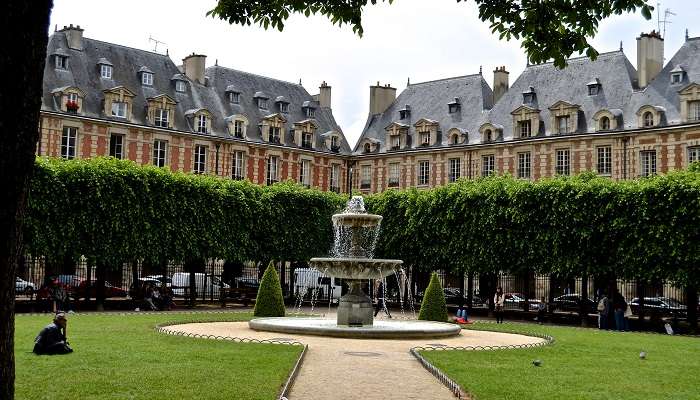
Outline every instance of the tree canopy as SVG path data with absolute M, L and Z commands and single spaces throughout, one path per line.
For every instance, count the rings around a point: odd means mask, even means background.
M 597 33 L 599 23 L 610 16 L 640 11 L 644 18 L 649 19 L 654 8 L 643 0 L 475 0 L 479 10 L 479 18 L 490 25 L 492 32 L 498 34 L 500 39 L 520 39 L 530 62 L 540 63 L 552 60 L 557 67 L 565 67 L 567 59 L 575 53 L 584 53 L 595 60 L 598 53 L 588 41 Z M 318 14 L 328 17 L 334 25 L 349 24 L 355 33 L 362 36 L 363 32 L 362 19 L 362 11 L 364 7 L 382 2 L 393 3 L 393 0 L 272 0 L 252 2 L 248 0 L 218 0 L 216 7 L 207 14 L 225 20 L 232 24 L 250 25 L 255 23 L 267 29 L 271 27 L 283 30 L 286 21 L 294 12 L 308 16 Z M 456 0 L 459 4 L 467 0 Z

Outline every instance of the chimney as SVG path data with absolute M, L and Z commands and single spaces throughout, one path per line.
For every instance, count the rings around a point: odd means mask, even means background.
M 500 98 L 508 91 L 509 87 L 509 73 L 506 69 L 504 65 L 500 67 L 496 67 L 494 71 L 493 90 L 493 104 L 497 103 Z
M 370 86 L 370 114 L 373 115 L 382 113 L 393 103 L 396 98 L 396 89 L 387 84 L 384 86 L 381 86 L 378 81 L 376 86 Z
M 69 48 L 75 50 L 82 51 L 83 49 L 82 39 L 84 30 L 78 25 L 74 27 L 71 23 L 69 26 L 65 26 L 60 32 L 64 32 L 66 36 L 67 42 Z
M 318 101 L 321 108 L 331 108 L 331 86 L 327 85 L 327 84 L 324 80 L 319 88 Z
M 638 83 L 640 88 L 646 87 L 656 76 L 660 72 L 663 67 L 664 57 L 664 39 L 655 30 L 650 33 L 642 33 L 637 39 L 637 61 Z
M 206 56 L 193 53 L 183 59 L 183 63 L 184 73 L 190 80 L 198 82 L 203 85 L 205 84 L 205 66 Z

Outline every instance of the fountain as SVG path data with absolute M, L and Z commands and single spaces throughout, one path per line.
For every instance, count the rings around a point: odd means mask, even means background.
M 383 279 L 399 270 L 403 262 L 399 260 L 373 258 L 373 253 L 381 222 L 383 216 L 368 214 L 365 210 L 362 196 L 353 196 L 342 213 L 333 215 L 332 219 L 335 230 L 334 246 L 331 258 L 311 258 L 309 265 L 323 274 L 345 280 L 349 286 L 349 292 L 340 298 L 336 321 L 317 318 L 258 318 L 250 321 L 249 326 L 256 330 L 290 333 L 310 334 L 343 337 L 381 338 L 438 337 L 458 335 L 461 329 L 459 325 L 439 322 L 415 321 L 374 321 L 372 300 L 362 291 L 361 283 L 369 279 Z

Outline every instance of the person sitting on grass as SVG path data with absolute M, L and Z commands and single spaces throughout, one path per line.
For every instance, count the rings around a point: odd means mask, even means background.
M 52 323 L 43 328 L 38 335 L 35 340 L 33 352 L 38 355 L 48 355 L 72 353 L 73 349 L 69 345 L 66 339 L 66 334 L 67 322 L 66 315 L 62 312 L 56 313 L 56 315 Z

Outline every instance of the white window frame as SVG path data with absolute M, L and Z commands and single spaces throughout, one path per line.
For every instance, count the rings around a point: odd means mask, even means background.
M 119 159 L 123 159 L 123 153 L 124 135 L 118 134 L 110 134 L 110 149 L 109 147 L 110 156 Z
M 458 158 L 450 158 L 448 161 L 448 182 L 452 183 L 457 181 L 461 176 L 461 158 L 457 157 Z
M 654 114 L 650 111 L 646 111 L 642 116 L 643 127 L 653 127 L 655 124 L 655 119 Z M 650 119 L 647 118 L 649 115 Z
M 153 84 L 153 73 L 147 72 L 142 72 L 141 81 L 142 85 L 148 86 L 152 86 Z
M 556 149 L 555 170 L 555 175 L 564 176 L 569 176 L 571 172 L 571 154 L 570 149 Z
M 315 116 L 315 109 L 311 107 L 306 107 L 305 110 L 305 114 L 307 118 L 314 118 Z
M 372 179 L 371 176 L 372 172 L 372 168 L 371 165 L 363 165 L 361 166 L 360 181 L 360 188 L 363 189 L 370 189 L 371 187 L 371 183 Z
M 400 185 L 400 163 L 396 162 L 392 163 L 389 163 L 388 184 L 389 187 L 399 187 Z
M 268 142 L 273 143 L 281 143 L 281 128 L 279 127 L 269 126 L 268 129 Z
M 532 133 L 532 121 L 530 120 L 520 120 L 522 121 L 518 121 L 518 125 L 519 135 L 520 138 L 527 138 L 531 137 Z
M 612 175 L 612 146 L 608 145 L 609 146 L 598 146 L 596 149 L 596 157 L 597 155 L 596 164 L 596 169 L 598 174 L 601 175 L 608 176 Z
M 640 153 L 640 176 L 645 177 L 655 175 L 657 172 L 657 163 L 656 150 L 641 150 Z
M 155 139 L 153 145 L 153 165 L 159 167 L 163 167 L 167 166 L 168 145 L 168 141 L 160 139 Z
M 242 120 L 234 120 L 234 137 L 241 138 L 245 137 L 244 136 L 244 121 Z
M 187 88 L 187 85 L 185 81 L 180 80 L 176 80 L 175 87 L 176 92 L 186 92 Z
M 304 131 L 301 134 L 302 138 L 301 143 L 301 147 L 306 148 L 312 148 L 313 146 L 313 133 Z
M 532 174 L 531 169 L 531 152 L 519 152 L 518 155 L 518 178 L 523 179 L 531 179 Z
M 275 183 L 279 182 L 279 156 L 272 155 L 268 157 L 266 164 L 266 181 L 267 185 L 271 185 Z
M 283 113 L 288 113 L 289 111 L 289 104 L 284 102 L 280 102 L 280 112 Z
M 154 125 L 157 127 L 168 128 L 169 126 L 169 110 L 161 108 L 157 108 L 154 113 Z
M 330 184 L 330 190 L 334 192 L 340 192 L 340 186 L 339 182 L 340 174 L 340 164 L 333 164 L 331 165 Z
M 569 120 L 570 116 L 569 115 L 566 115 L 562 116 L 557 116 L 556 119 L 557 127 L 556 127 L 558 135 L 559 134 L 565 134 L 569 133 Z
M 399 149 L 401 148 L 400 141 L 400 135 L 391 135 L 391 149 Z
M 194 155 L 193 172 L 196 174 L 205 174 L 207 170 L 207 146 L 201 145 L 194 145 Z
M 700 146 L 692 146 L 687 148 L 688 159 L 688 163 L 691 164 L 691 163 L 700 161 Z
M 235 104 L 239 104 L 240 102 L 240 93 L 236 92 L 229 92 L 229 102 Z
M 495 156 L 494 154 L 490 154 L 488 155 L 483 155 L 482 158 L 482 177 L 487 177 L 492 175 L 495 171 Z
M 417 186 L 428 186 L 430 182 L 430 161 L 424 160 L 418 161 L 418 169 Z
M 339 143 L 339 139 L 338 136 L 333 135 L 330 139 L 331 139 L 331 149 L 335 148 L 339 148 L 340 147 Z
M 700 121 L 700 100 L 696 100 L 694 101 L 689 101 L 688 104 L 688 121 L 695 122 Z
M 588 95 L 590 96 L 594 96 L 598 95 L 599 91 L 599 86 L 597 85 L 589 85 L 588 88 Z
M 682 81 L 683 75 L 681 72 L 671 73 L 671 84 L 680 84 Z
M 421 140 L 421 145 L 430 145 L 431 135 L 432 134 L 428 131 L 421 131 L 423 132 L 419 132 L 420 142 Z
M 610 130 L 611 125 L 611 121 L 609 117 L 605 116 L 604 116 L 600 118 L 599 123 L 599 130 L 604 131 Z M 607 121 L 607 124 L 604 123 L 604 121 Z
M 258 108 L 265 110 L 269 109 L 268 108 L 268 100 L 263 98 L 258 98 L 257 101 Z
M 112 103 L 111 112 L 113 117 L 123 118 L 127 118 L 127 114 L 128 104 L 125 102 L 113 101 Z
M 106 79 L 112 79 L 113 73 L 113 67 L 109 65 L 104 64 L 100 64 L 100 72 L 101 78 Z
M 67 59 L 68 57 L 60 55 L 56 55 L 55 58 L 55 68 L 58 69 L 67 69 Z
M 204 114 L 199 114 L 195 116 L 195 129 L 197 133 L 207 134 L 208 132 L 208 117 Z
M 241 180 L 245 178 L 245 152 L 241 151 L 234 151 L 232 154 L 232 179 Z
M 72 159 L 76 158 L 77 142 L 78 128 L 72 127 L 64 126 L 62 131 L 61 144 L 61 157 L 65 159 Z
M 311 160 L 306 159 L 302 159 L 300 163 L 300 175 L 299 182 L 307 188 L 311 186 Z

